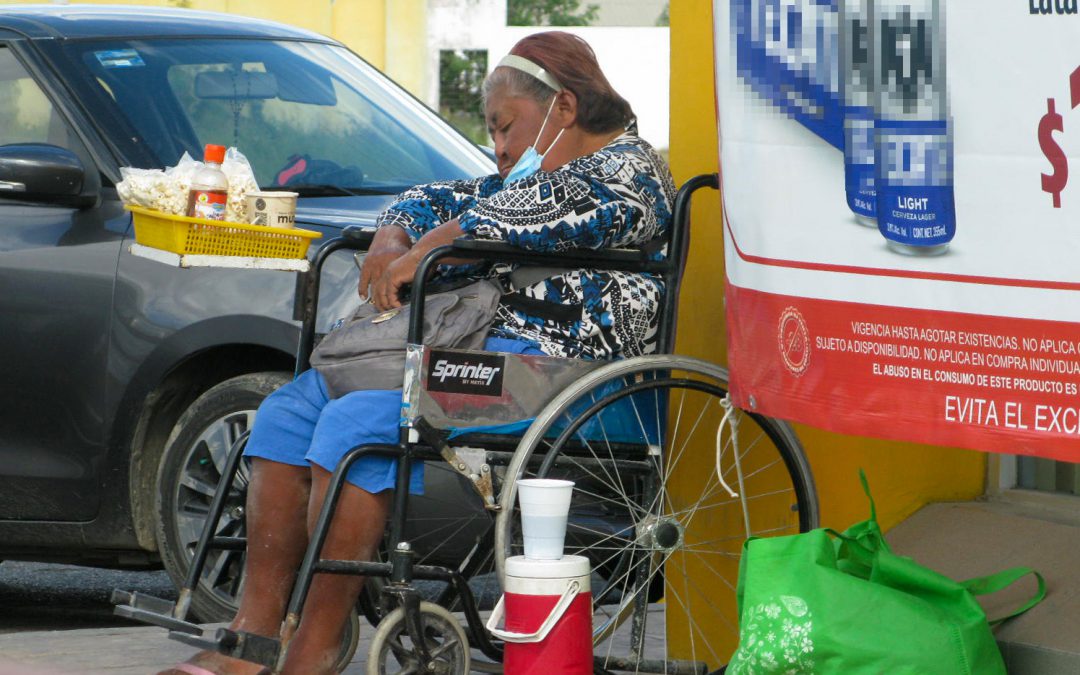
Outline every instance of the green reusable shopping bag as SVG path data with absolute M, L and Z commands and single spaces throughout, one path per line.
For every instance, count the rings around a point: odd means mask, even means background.
M 1042 577 L 1028 568 L 1014 568 L 989 576 L 959 583 L 891 552 L 876 520 L 876 512 L 865 476 L 859 472 L 871 506 L 871 517 L 841 533 L 822 528 L 798 535 L 749 539 L 744 545 L 737 588 L 741 641 L 727 668 L 726 675 L 794 674 L 844 675 L 879 674 L 1004 675 L 1006 671 L 987 618 L 973 596 L 999 591 L 1029 573 L 1038 579 L 1038 593 L 1022 607 L 993 623 L 1018 615 L 1040 602 L 1046 593 Z

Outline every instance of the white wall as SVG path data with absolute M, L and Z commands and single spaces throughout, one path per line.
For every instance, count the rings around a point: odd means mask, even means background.
M 427 64 L 426 90 L 421 97 L 429 106 L 438 109 L 439 95 L 439 58 L 441 50 L 487 50 L 491 35 L 506 28 L 506 0 L 428 0 L 427 29 L 428 35 L 426 60 Z
M 669 29 L 665 27 L 561 27 L 557 29 L 577 34 L 588 42 L 596 53 L 601 68 L 613 86 L 632 106 L 638 118 L 640 136 L 659 149 L 667 148 L 669 135 L 669 100 L 670 52 Z M 489 70 L 505 55 L 520 38 L 546 28 L 503 26 L 489 37 Z
M 641 136 L 658 148 L 668 148 L 670 54 L 669 29 L 665 27 L 561 27 L 557 29 L 578 34 L 594 48 L 602 69 L 616 90 L 629 101 L 638 117 Z M 428 0 L 428 43 L 426 89 L 421 98 L 433 108 L 438 108 L 438 83 L 439 50 L 447 49 L 487 49 L 489 69 L 522 37 L 547 28 L 506 26 L 506 0 Z
M 668 3 L 664 0 L 585 0 L 584 5 L 594 5 L 598 7 L 597 19 L 593 25 L 602 26 L 654 26 Z

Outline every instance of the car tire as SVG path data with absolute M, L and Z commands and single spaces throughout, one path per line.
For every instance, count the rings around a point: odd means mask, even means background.
M 260 372 L 230 378 L 203 392 L 182 414 L 169 437 L 159 465 L 156 486 L 156 540 L 163 564 L 177 589 L 182 587 L 187 574 L 230 448 L 243 433 L 250 429 L 256 409 L 268 395 L 293 378 L 287 372 Z M 202 578 L 192 597 L 190 619 L 205 622 L 223 622 L 231 620 L 237 610 L 243 578 L 245 551 L 212 550 L 208 555 Z M 241 537 L 246 535 L 244 513 L 249 473 L 246 464 L 242 462 L 229 493 L 216 536 Z

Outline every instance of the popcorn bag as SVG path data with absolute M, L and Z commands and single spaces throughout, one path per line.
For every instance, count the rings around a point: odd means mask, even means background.
M 122 167 L 121 174 L 123 179 L 117 186 L 118 195 L 125 204 L 138 206 L 170 215 L 185 215 L 193 175 L 202 168 L 202 162 L 196 161 L 186 151 L 176 165 L 163 170 Z M 259 189 L 252 169 L 246 157 L 236 147 L 229 147 L 221 168 L 228 181 L 228 197 L 226 209 L 226 222 L 249 223 L 246 195 Z
M 248 223 L 251 215 L 248 211 L 247 198 L 248 193 L 259 191 L 259 187 L 255 179 L 253 171 L 246 157 L 237 148 L 231 147 L 226 150 L 225 160 L 222 164 L 222 170 L 225 174 L 229 182 L 228 198 L 226 210 L 226 221 Z

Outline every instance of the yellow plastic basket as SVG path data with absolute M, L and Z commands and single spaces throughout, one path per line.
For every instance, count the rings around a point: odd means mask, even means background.
M 281 228 L 219 221 L 190 217 L 172 215 L 128 204 L 127 209 L 133 213 L 136 242 L 142 245 L 183 255 L 202 255 L 239 256 L 269 258 L 304 258 L 312 239 L 321 238 L 321 233 L 297 228 Z

